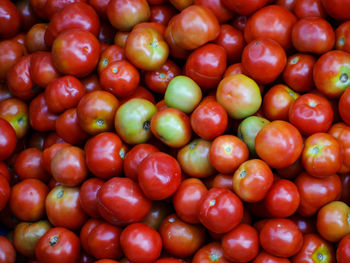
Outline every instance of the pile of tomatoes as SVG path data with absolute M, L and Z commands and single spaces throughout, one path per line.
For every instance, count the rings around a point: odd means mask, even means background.
M 206 263 L 210 262 L 233 263 L 350 263 L 350 87 L 350 2 L 346 0 L 17 0 L 0 0 L 0 262 L 51 263 L 123 263 Z

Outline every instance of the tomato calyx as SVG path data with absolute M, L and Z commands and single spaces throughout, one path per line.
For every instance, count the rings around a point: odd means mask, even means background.
M 147 121 L 145 121 L 143 125 L 143 129 L 147 131 L 150 130 L 151 127 L 150 122 L 148 119 Z
M 217 261 L 220 259 L 220 255 L 219 255 L 216 253 L 211 253 L 210 255 L 210 259 L 212 262 L 216 262 Z
M 62 189 L 61 188 L 57 194 L 57 198 L 59 199 L 62 198 L 64 194 L 64 190 Z
M 50 246 L 52 246 L 56 245 L 59 239 L 60 238 L 56 235 L 55 235 L 51 237 L 49 241 Z

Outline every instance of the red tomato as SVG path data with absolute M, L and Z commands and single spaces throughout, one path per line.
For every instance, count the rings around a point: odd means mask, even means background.
M 318 17 L 325 18 L 326 16 L 326 12 L 322 4 L 321 0 L 297 0 L 296 2 L 295 0 L 295 5 L 293 10 L 295 15 L 299 18 L 314 17 Z
M 52 81 L 60 76 L 60 74 L 54 65 L 53 62 L 50 52 L 36 52 L 31 55 L 30 66 L 30 75 L 33 82 L 37 85 L 44 88 Z
M 2 236 L 0 236 L 0 261 L 6 263 L 15 263 L 16 259 L 16 251 L 12 244 L 6 237 Z
M 97 196 L 98 192 L 102 186 L 104 182 L 103 180 L 96 178 L 90 178 L 83 183 L 80 188 L 79 197 L 80 203 L 82 208 L 85 212 L 89 216 L 97 218 L 101 216 L 98 211 L 97 203 L 98 205 Z
M 3 38 L 7 38 L 15 36 L 18 32 L 20 28 L 20 15 L 14 3 L 9 0 L 5 0 L 0 2 L 0 13 L 2 14 L 0 20 L 0 37 Z
M 231 230 L 240 223 L 243 216 L 243 205 L 241 199 L 229 190 L 222 188 L 212 188 L 206 193 L 202 199 L 200 206 L 200 210 L 199 217 L 201 223 L 209 230 L 216 233 L 225 233 Z
M 339 113 L 343 121 L 348 125 L 350 125 L 350 116 L 349 112 L 350 106 L 350 90 L 348 89 L 346 89 L 344 93 L 341 96 L 339 100 L 338 107 Z
M 335 49 L 342 50 L 348 52 L 350 51 L 349 43 L 350 37 L 349 33 L 350 33 L 349 29 L 350 23 L 348 22 L 344 22 L 336 29 L 335 34 Z
M 210 263 L 214 262 L 221 263 L 229 263 L 228 258 L 227 260 L 224 256 L 223 248 L 219 242 L 212 242 L 200 248 L 193 257 L 192 262 L 195 263 Z
M 0 177 L 0 212 L 4 209 L 8 202 L 10 196 L 10 192 L 11 190 L 10 185 L 7 179 L 1 174 Z
M 123 230 L 121 234 L 120 239 L 121 246 L 126 257 L 131 261 L 137 263 L 149 263 L 153 262 L 160 256 L 162 249 L 162 240 L 160 235 L 157 231 L 150 227 L 142 223 L 133 223 L 128 226 Z
M 138 168 L 138 181 L 139 185 L 143 192 L 149 199 L 154 200 L 160 200 L 165 199 L 173 195 L 178 188 L 181 182 L 181 168 L 177 160 L 173 157 L 168 154 L 161 152 L 156 152 L 150 154 L 142 160 Z
M 290 263 L 292 262 L 288 259 L 287 258 L 277 257 L 264 251 L 261 251 L 256 258 L 251 262 L 254 263 Z
M 0 42 L 0 49 L 2 50 L 6 50 L 6 52 L 1 53 L 0 56 L 0 79 L 2 80 L 6 80 L 6 77 L 7 73 L 12 66 L 24 55 L 24 51 L 22 45 L 13 40 L 4 40 Z
M 111 45 L 108 47 L 101 53 L 99 61 L 97 71 L 98 69 L 99 74 L 110 64 L 116 61 L 120 61 L 125 59 L 125 53 L 123 48 L 117 45 Z
M 248 15 L 252 13 L 261 8 L 268 3 L 268 0 L 223 0 L 223 2 L 227 7 L 231 9 L 236 13 L 240 15 Z
M 350 167 L 350 127 L 342 123 L 337 123 L 333 125 L 332 125 L 328 132 L 331 135 L 337 139 L 339 143 L 340 142 L 343 154 L 343 164 L 342 168 L 347 169 Z
M 9 122 L 1 118 L 0 119 L 0 161 L 2 161 L 10 157 L 15 150 L 17 142 L 17 139 L 15 131 Z
M 346 1 L 342 0 L 321 0 L 324 7 L 327 13 L 334 18 L 340 20 L 346 20 L 350 18 L 349 11 L 350 13 L 350 3 Z
M 259 235 L 260 241 L 261 246 L 268 252 L 275 256 L 282 257 L 290 257 L 298 253 L 302 247 L 303 243 L 303 236 L 301 232 L 293 221 L 287 219 L 279 218 L 281 219 L 275 218 L 277 219 L 270 219 L 266 222 L 261 230 Z
M 80 241 L 76 234 L 65 228 L 59 227 L 55 227 L 46 232 L 39 240 L 36 246 L 35 251 L 35 256 L 39 263 L 43 263 L 50 262 L 54 263 L 63 262 L 78 262 L 80 255 Z
M 338 244 L 338 246 L 336 252 L 336 259 L 338 263 L 345 263 L 349 261 L 350 259 L 350 235 L 346 235 Z

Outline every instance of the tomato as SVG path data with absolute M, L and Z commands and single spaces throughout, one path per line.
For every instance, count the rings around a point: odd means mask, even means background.
M 183 221 L 178 218 L 175 214 L 171 214 L 162 221 L 159 231 L 163 242 L 163 247 L 165 251 L 174 256 L 184 258 L 192 255 L 204 244 L 205 240 L 205 230 L 202 225 L 198 224 L 190 224 Z
M 100 217 L 97 206 L 97 195 L 104 182 L 103 180 L 96 178 L 90 178 L 83 183 L 80 188 L 79 197 L 80 203 L 82 208 L 85 212 L 89 216 L 97 218 Z
M 308 17 L 318 17 L 325 18 L 326 16 L 326 12 L 322 4 L 321 0 L 297 0 L 296 2 L 295 0 L 295 5 L 293 10 L 295 15 L 300 19 Z
M 131 261 L 136 263 L 139 262 L 145 263 L 149 262 L 153 262 L 159 257 L 162 250 L 162 240 L 160 235 L 157 231 L 150 227 L 142 223 L 133 223 L 128 226 L 123 230 L 121 234 L 120 239 L 121 246 L 126 257 Z
M 80 29 L 72 29 L 63 32 L 57 36 L 53 43 L 52 48 L 52 57 L 54 64 L 59 71 L 64 74 L 72 75 L 78 77 L 84 77 L 90 74 L 96 66 L 98 62 L 100 50 L 100 45 L 96 37 L 91 33 L 87 31 Z
M 229 263 L 229 261 L 224 257 L 223 253 L 223 249 L 220 243 L 218 242 L 212 242 L 202 247 L 197 251 L 193 257 L 192 262 L 195 263 L 209 263 L 213 262 L 222 263 Z
M 350 23 L 349 22 L 345 22 L 340 25 L 339 25 L 335 31 L 335 49 L 342 50 L 347 52 L 350 51 L 349 42 L 349 27 Z
M 170 30 L 174 40 L 175 44 L 184 49 L 189 50 L 195 49 L 210 41 L 216 39 L 219 34 L 220 30 L 219 22 L 215 16 L 208 8 L 201 6 L 195 5 L 191 5 L 183 10 L 178 16 L 174 17 L 173 25 Z M 170 22 L 168 26 L 170 26 Z
M 307 17 L 299 20 L 293 27 L 292 34 L 292 38 L 293 46 L 300 52 L 308 52 L 316 54 L 323 54 L 329 51 L 333 48 L 335 41 L 335 34 L 333 30 L 331 25 L 324 19 L 315 17 Z
M 4 209 L 7 204 L 10 197 L 10 192 L 11 190 L 10 185 L 7 179 L 1 174 L 0 177 L 0 212 Z
M 98 193 L 98 209 L 101 216 L 109 222 L 115 225 L 124 225 L 139 221 L 143 219 L 147 215 L 151 208 L 151 201 L 145 197 L 138 185 L 129 178 L 122 178 L 114 177 L 103 184 Z
M 33 258 L 35 254 L 35 249 L 36 245 L 39 240 L 51 227 L 51 226 L 47 220 L 43 220 L 32 223 L 24 222 L 20 223 L 15 227 L 13 237 L 13 244 L 17 251 L 23 255 L 29 258 Z
M 137 0 L 133 1 L 121 0 L 111 0 L 107 7 L 107 15 L 110 23 L 117 29 L 121 31 L 128 31 L 132 29 L 137 23 L 148 21 L 150 14 L 150 8 L 146 0 Z
M 326 133 L 316 133 L 308 137 L 305 141 L 303 152 L 301 157 L 302 163 L 306 171 L 311 175 L 317 177 L 326 177 L 336 173 L 341 167 L 343 159 L 342 155 L 341 146 L 337 139 L 330 135 Z
M 259 237 L 261 246 L 268 252 L 275 256 L 282 257 L 290 257 L 298 253 L 302 247 L 303 243 L 303 235 L 294 222 L 288 219 L 280 218 L 276 218 L 274 219 L 269 219 L 264 225 L 260 232 Z
M 31 53 L 43 51 L 48 51 L 49 47 L 45 44 L 44 38 L 46 30 L 48 26 L 45 22 L 40 24 L 36 24 L 30 29 L 26 35 L 25 39 L 25 43 L 27 50 Z
M 270 88 L 264 96 L 262 105 L 263 111 L 267 119 L 271 121 L 276 120 L 283 120 L 288 121 L 288 114 L 290 107 L 295 100 L 299 97 L 299 94 L 295 92 L 287 86 L 282 84 L 278 84 Z
M 162 222 L 166 216 L 167 217 L 171 212 L 172 214 L 173 210 L 171 206 L 169 206 L 169 204 L 166 200 L 164 201 L 154 201 L 152 202 L 152 206 L 148 214 L 143 219 L 141 222 L 153 228 L 158 231 Z
M 50 52 L 36 52 L 31 55 L 30 64 L 30 75 L 33 82 L 37 85 L 43 88 L 47 88 L 45 87 L 52 81 L 60 76 L 60 74 L 54 65 L 53 62 Z
M 265 84 L 270 83 L 276 79 L 283 71 L 287 61 L 286 53 L 279 43 L 271 39 L 265 38 L 257 38 L 246 45 L 243 51 L 242 56 L 242 65 L 247 74 L 260 84 Z
M 39 18 L 34 11 L 34 10 L 30 2 L 31 1 L 19 1 L 16 3 L 16 7 L 18 11 L 20 16 L 21 26 L 22 31 L 26 32 L 27 31 L 34 25 L 38 23 L 39 23 Z
M 307 174 L 308 173 L 302 173 L 294 180 L 300 194 L 300 205 L 297 212 L 303 216 L 311 216 L 315 214 L 319 208 L 326 204 L 330 202 L 338 199 L 341 193 L 341 189 L 342 185 L 338 175 L 334 174 L 329 176 L 325 178 L 317 178 Z
M 213 89 L 217 86 L 221 79 L 221 77 L 224 72 L 226 68 L 227 55 L 226 54 L 225 48 L 217 44 L 208 43 L 202 46 L 193 51 L 187 59 L 184 70 L 185 74 L 192 79 L 204 90 Z
M 332 17 L 339 20 L 346 20 L 350 18 L 349 13 L 350 8 L 350 4 L 348 2 L 340 0 L 321 0 L 324 7 L 327 13 Z
M 255 258 L 259 251 L 259 239 L 258 232 L 252 226 L 245 224 L 240 224 L 232 230 L 224 235 L 221 242 L 224 254 L 226 258 L 234 262 L 246 262 L 250 261 Z
M 70 145 L 67 143 L 56 143 L 46 148 L 42 153 L 42 158 L 43 166 L 44 170 L 51 174 L 51 161 L 57 152 L 61 149 Z
M 285 258 L 277 257 L 264 251 L 261 251 L 256 258 L 251 262 L 254 263 L 291 263 L 291 261 L 289 259 Z
M 23 221 L 36 221 L 42 219 L 44 215 L 45 205 L 45 200 L 49 190 L 47 186 L 44 183 L 37 179 L 27 179 L 18 183 L 12 187 L 9 201 L 9 205 L 12 212 L 17 218 Z
M 79 197 L 79 187 L 69 187 L 60 185 L 53 188 L 49 193 L 46 198 L 45 205 L 46 214 L 51 224 L 57 227 L 62 227 L 70 229 L 78 229 L 83 225 L 87 218 L 87 216 L 83 210 L 80 204 Z
M 161 4 L 157 5 L 154 5 L 150 6 L 150 12 L 151 12 L 149 21 L 151 22 L 155 22 L 161 24 L 165 26 L 167 26 L 168 23 L 171 17 L 175 15 L 177 12 L 175 8 L 171 5 L 165 4 Z
M 54 179 L 61 184 L 67 186 L 72 187 L 80 185 L 84 181 L 88 174 L 88 170 L 87 166 L 85 162 L 85 154 L 83 150 L 78 147 L 74 146 L 68 146 L 63 148 L 56 153 L 51 161 L 51 172 Z
M 348 218 L 350 213 L 350 209 L 348 205 L 340 201 L 332 201 L 325 205 L 318 211 L 316 223 L 317 230 L 322 237 L 327 240 L 331 242 L 337 242 L 350 233 L 350 226 Z
M 229 190 L 222 188 L 211 188 L 203 197 L 200 205 L 200 209 L 199 218 L 201 223 L 209 230 L 216 233 L 225 233 L 231 230 L 240 223 L 243 216 L 243 206 L 241 201 L 238 196 L 233 193 Z
M 332 107 L 329 101 L 325 98 L 315 94 L 308 93 L 301 96 L 295 100 L 292 104 L 289 109 L 289 119 L 290 123 L 294 125 L 302 134 L 307 136 L 319 132 L 327 132 L 331 125 L 333 121 L 333 115 L 334 115 Z M 312 116 L 312 118 L 309 117 Z
M 51 47 L 56 37 L 61 33 L 66 30 L 74 28 L 89 31 L 97 37 L 100 29 L 100 21 L 98 16 L 96 12 L 93 7 L 85 3 L 81 2 L 76 2 L 66 6 L 61 10 L 57 12 L 51 17 L 50 22 L 45 33 L 45 42 L 47 46 Z
M 0 175 L 4 177 L 9 183 L 10 181 L 10 172 L 9 168 L 5 162 L 1 161 L 0 164 Z
M 350 154 L 349 140 L 350 138 L 350 127 L 348 126 L 343 123 L 337 123 L 333 125 L 332 125 L 328 132 L 329 134 L 338 139 L 338 142 L 340 142 L 343 154 L 343 163 L 342 168 L 347 169 L 350 165 L 350 158 L 349 160 Z
M 250 16 L 244 29 L 244 37 L 247 43 L 259 38 L 267 38 L 276 41 L 280 46 L 286 50 L 290 50 L 292 48 L 291 35 L 293 25 L 298 21 L 294 14 L 290 12 L 286 9 L 280 6 L 276 5 L 269 5 L 260 9 L 251 16 Z M 259 1 L 253 1 L 256 2 L 262 2 L 261 0 Z
M 80 253 L 80 241 L 76 234 L 65 228 L 59 227 L 55 227 L 46 232 L 39 240 L 36 246 L 35 251 L 35 255 L 39 263 L 50 262 L 54 263 L 61 262 L 73 263 L 79 261 Z
M 6 50 L 7 52 L 0 54 L 0 79 L 5 81 L 7 73 L 12 66 L 18 62 L 20 58 L 24 55 L 24 51 L 22 45 L 18 43 L 13 40 L 4 40 L 0 42 L 0 46 L 1 50 Z
M 263 127 L 259 132 L 256 137 L 255 142 L 255 147 L 256 151 L 260 158 L 264 160 L 270 167 L 275 168 L 283 168 L 291 165 L 298 159 L 302 152 L 303 148 L 303 143 L 302 138 L 298 130 L 294 126 L 287 122 L 278 120 L 270 123 Z
M 267 164 L 263 161 L 258 159 L 253 159 L 243 162 L 234 173 L 232 180 L 233 189 L 236 194 L 244 201 L 249 202 L 255 202 L 260 201 L 265 198 L 266 195 L 272 185 L 273 181 L 273 174 L 271 170 Z
M 18 32 L 20 28 L 20 15 L 14 3 L 9 0 L 5 0 L 0 3 L 0 13 L 2 14 L 0 20 L 0 37 L 3 38 L 9 38 L 15 36 Z
M 43 154 L 40 150 L 33 148 L 28 148 L 22 151 L 21 151 L 17 157 L 14 165 L 14 169 L 18 176 L 21 180 L 32 178 L 38 179 L 46 183 L 47 182 L 49 181 L 50 177 L 44 169 L 43 158 Z
M 316 233 L 316 227 L 314 223 L 314 218 L 312 217 L 305 217 L 301 216 L 297 213 L 288 218 L 290 219 L 296 224 L 303 235 L 309 234 Z
M 313 76 L 316 87 L 318 90 L 329 98 L 339 98 L 345 90 L 349 87 L 350 83 L 350 54 L 343 51 L 334 50 L 326 53 L 321 56 L 316 62 L 314 66 L 313 72 Z
M 101 53 L 99 61 L 97 68 L 99 74 L 109 65 L 114 62 L 124 60 L 125 58 L 125 53 L 123 48 L 119 46 L 115 45 L 111 45 L 108 47 L 102 52 Z
M 339 113 L 342 119 L 345 123 L 349 125 L 350 123 L 350 116 L 348 112 L 348 110 L 350 106 L 350 90 L 346 89 L 344 93 L 341 96 L 339 100 L 338 107 Z
M 0 261 L 6 263 L 14 263 L 16 260 L 16 251 L 11 242 L 5 237 L 4 236 L 0 236 Z
M 316 262 L 318 261 L 323 262 L 321 261 L 331 262 L 335 263 L 335 253 L 332 245 L 317 235 L 315 234 L 306 234 L 308 235 L 304 235 L 303 244 L 303 245 L 300 251 L 292 258 L 293 262 L 298 263 L 304 262 L 307 261 L 312 261 Z
M 297 186 L 292 182 L 288 180 L 284 179 L 280 179 L 275 181 L 269 190 L 264 199 L 265 206 L 269 214 L 273 217 L 288 217 L 296 212 L 300 204 L 300 195 Z
M 349 248 L 350 242 L 349 243 L 350 237 L 350 235 L 346 235 L 338 244 L 338 246 L 336 252 L 336 259 L 338 263 L 344 263 L 350 260 L 350 246 Z
M 105 222 L 101 222 L 96 224 L 96 226 L 92 228 L 87 237 L 87 252 L 91 253 L 94 258 L 100 259 L 104 258 L 109 259 L 119 259 L 122 255 L 121 243 L 120 240 L 122 229 Z
M 181 182 L 181 174 L 182 176 L 181 168 L 177 160 L 168 154 L 161 152 L 156 152 L 150 154 L 142 160 L 138 168 L 138 181 L 139 185 L 146 197 L 152 200 L 160 200 L 165 199 L 173 195 L 178 188 Z
M 288 86 L 297 92 L 306 92 L 310 90 L 314 87 L 313 76 L 313 67 L 316 61 L 315 57 L 308 54 L 298 53 L 288 57 L 286 66 L 283 72 L 283 79 Z
M 78 104 L 77 109 L 77 114 L 79 125 L 84 131 L 92 135 L 95 135 L 102 132 L 109 131 L 113 130 L 114 124 L 114 117 L 117 109 L 119 105 L 118 99 L 107 91 L 97 90 L 86 94 L 82 97 Z

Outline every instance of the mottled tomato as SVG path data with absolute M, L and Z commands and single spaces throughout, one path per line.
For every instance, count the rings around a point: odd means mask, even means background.
M 122 232 L 120 238 L 120 243 L 124 253 L 127 258 L 131 261 L 137 263 L 149 263 L 153 262 L 160 256 L 162 249 L 162 240 L 160 234 L 155 230 L 149 226 L 145 224 L 141 223 L 134 223 L 127 226 Z
M 294 101 L 291 105 L 289 109 L 289 122 L 295 126 L 302 134 L 307 136 L 319 132 L 327 132 L 331 125 L 333 121 L 333 110 L 331 105 L 329 101 L 323 97 L 312 93 L 308 93 L 301 96 Z M 312 118 L 309 117 L 312 116 Z
M 297 92 L 306 92 L 310 90 L 314 87 L 313 76 L 313 67 L 316 61 L 316 58 L 308 54 L 298 53 L 288 57 L 286 66 L 283 72 L 283 79 L 288 86 L 292 89 Z
M 70 229 L 79 229 L 83 225 L 87 218 L 87 216 L 82 208 L 80 204 L 79 197 L 79 187 L 69 187 L 58 185 L 52 189 L 49 193 L 46 198 L 45 205 L 46 214 L 51 224 L 57 227 L 62 227 Z
M 320 55 L 325 53 L 329 51 L 333 48 L 335 41 L 335 34 L 333 29 L 331 25 L 324 19 L 316 17 L 307 17 L 299 20 L 293 27 L 292 34 L 292 38 L 293 46 L 300 52 L 307 52 L 316 54 Z
M 315 133 L 307 138 L 304 144 L 304 148 L 301 157 L 302 163 L 306 171 L 311 175 L 317 177 L 325 177 L 329 176 L 338 172 L 342 165 L 343 159 L 342 153 L 341 146 L 337 139 L 330 135 L 326 133 Z
M 256 39 L 261 38 L 268 38 L 277 41 L 285 50 L 289 50 L 292 48 L 291 35 L 293 25 L 297 22 L 297 19 L 293 13 L 282 7 L 277 5 L 269 5 L 262 8 L 256 12 L 251 16 L 249 18 L 244 29 L 244 35 L 246 42 L 250 42 Z M 256 2 L 262 2 L 261 1 L 253 1 Z
M 102 217 L 109 222 L 115 225 L 125 225 L 142 220 L 147 215 L 151 208 L 151 201 L 145 197 L 138 185 L 129 178 L 121 178 L 115 177 L 104 183 L 98 193 L 98 209 Z
M 255 146 L 257 154 L 271 167 L 276 168 L 283 168 L 291 165 L 298 159 L 302 152 L 303 148 L 303 141 L 299 131 L 292 125 L 288 122 L 282 121 L 277 120 L 270 123 L 263 127 L 259 132 L 256 137 L 255 142 Z
M 265 198 L 266 195 L 272 185 L 273 181 L 273 174 L 271 170 L 267 164 L 263 161 L 258 159 L 251 159 L 241 164 L 237 170 L 234 173 L 232 180 L 233 190 L 243 201 L 248 202 L 256 202 L 260 201 Z
M 349 221 L 350 207 L 343 202 L 339 201 L 332 201 L 327 204 L 321 208 L 318 212 L 317 216 L 316 225 L 318 233 L 325 239 L 331 242 L 337 242 L 350 233 L 350 226 Z
M 263 38 L 258 38 L 252 41 L 247 45 L 245 47 L 242 54 L 242 65 L 248 75 L 256 81 L 261 84 L 266 84 L 271 82 L 275 80 L 283 71 L 287 61 L 286 53 L 279 43 L 271 39 L 265 38 L 266 36 Z
M 9 201 L 9 205 L 12 212 L 17 218 L 23 221 L 36 221 L 42 219 L 45 213 L 45 200 L 49 190 L 47 186 L 44 183 L 37 179 L 27 179 L 18 183 L 12 187 Z
M 259 234 L 260 243 L 263 248 L 268 252 L 275 256 L 282 257 L 290 257 L 298 253 L 302 247 L 303 243 L 303 235 L 294 222 L 288 219 L 280 218 L 273 219 L 269 219 L 264 225 L 261 230 Z
M 79 29 L 72 29 L 63 32 L 57 36 L 53 43 L 52 48 L 52 57 L 54 64 L 59 71 L 64 74 L 71 75 L 78 77 L 84 77 L 90 74 L 97 65 L 100 53 L 100 45 L 97 39 L 93 34 L 88 31 L 83 30 Z
M 315 214 L 322 206 L 330 202 L 338 199 L 341 193 L 342 185 L 338 175 L 334 174 L 329 176 L 325 178 L 317 178 L 307 174 L 308 173 L 302 173 L 295 178 L 295 183 L 298 189 L 300 196 L 300 205 L 298 209 L 298 213 L 303 216 L 311 216 Z
M 211 188 L 205 195 L 202 199 L 200 206 L 200 210 L 199 217 L 201 223 L 209 230 L 216 233 L 225 233 L 231 230 L 240 223 L 243 216 L 243 207 L 242 202 L 237 195 L 236 195 L 229 190 L 222 188 Z
M 39 263 L 52 262 L 52 263 L 65 262 L 78 262 L 80 257 L 80 241 L 76 234 L 65 228 L 59 227 L 55 227 L 46 232 L 39 240 L 36 246 L 35 251 L 35 256 Z
M 163 242 L 163 247 L 165 251 L 172 255 L 176 257 L 184 258 L 192 255 L 204 244 L 205 240 L 205 230 L 203 226 L 199 224 L 190 224 L 183 221 L 176 216 L 176 214 L 171 214 L 162 221 L 159 231 Z

